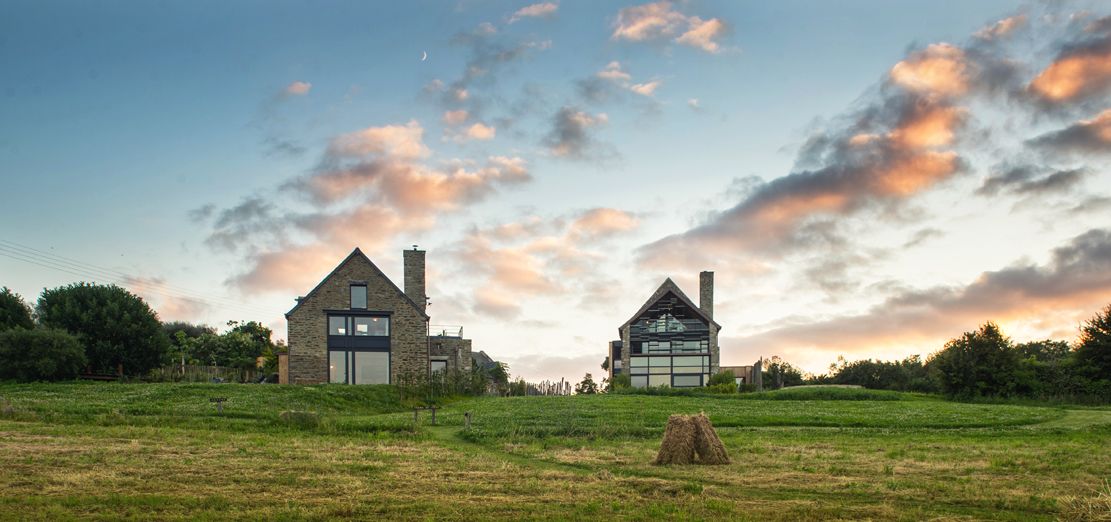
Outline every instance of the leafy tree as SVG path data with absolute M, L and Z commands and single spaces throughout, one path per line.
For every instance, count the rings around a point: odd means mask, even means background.
M 1111 304 L 1086 322 L 1081 329 L 1080 339 L 1075 353 L 1076 363 L 1079 370 L 1090 378 L 1097 381 L 1111 381 Z
M 64 331 L 44 328 L 32 329 L 17 328 L 0 332 L 0 379 L 14 379 L 20 381 L 60 380 L 75 378 L 87 363 L 84 349 L 78 339 Z
M 948 341 L 943 349 L 932 356 L 928 364 L 937 375 L 942 391 L 949 396 L 966 399 L 975 397 L 1010 396 L 1020 394 L 1028 383 L 1020 371 L 1019 352 L 1014 349 L 1010 339 L 1004 336 L 997 325 L 988 321 L 976 331 L 964 333 L 961 337 Z
M 602 364 L 601 363 L 601 367 L 604 371 L 608 372 L 610 368 L 610 357 L 606 356 Z
M 118 286 L 78 283 L 67 286 L 43 291 L 37 304 L 36 313 L 42 325 L 65 330 L 75 335 L 84 348 L 89 367 L 93 373 L 114 374 L 121 368 L 128 375 L 141 375 L 167 360 L 169 342 L 154 311 L 140 298 Z
M 12 291 L 8 287 L 3 287 L 0 291 L 0 331 L 16 328 L 31 329 L 34 325 L 31 314 L 31 311 L 20 295 Z
M 848 362 L 842 357 L 838 357 L 838 363 L 831 365 L 830 375 L 814 379 L 814 383 L 829 384 L 845 384 L 858 385 L 873 389 L 882 389 L 900 391 L 914 391 L 929 392 L 936 391 L 936 384 L 930 377 L 920 357 L 915 354 L 900 361 L 883 361 L 863 360 Z
M 763 385 L 768 388 L 778 389 L 787 386 L 803 385 L 804 379 L 801 371 L 785 361 L 778 356 L 774 356 L 767 361 L 766 369 L 762 373 Z
M 174 346 L 181 347 L 176 333 L 181 332 L 187 339 L 191 339 L 199 337 L 205 334 L 217 334 L 216 329 L 209 325 L 179 321 L 173 321 L 175 322 L 163 323 L 162 328 Z
M 579 394 L 596 394 L 600 392 L 590 373 L 586 373 L 583 380 L 575 386 L 575 392 Z

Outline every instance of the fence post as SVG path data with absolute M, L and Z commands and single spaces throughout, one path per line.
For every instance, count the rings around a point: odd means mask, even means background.
M 437 407 L 433 406 L 431 408 L 430 406 L 431 414 L 431 423 L 434 427 L 436 424 L 436 411 Z
M 465 430 L 469 431 L 471 428 L 471 419 L 472 415 L 471 412 L 467 411 L 464 415 L 465 419 Z

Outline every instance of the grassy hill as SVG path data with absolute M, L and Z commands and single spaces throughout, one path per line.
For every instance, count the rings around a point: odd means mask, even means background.
M 658 396 L 628 395 L 462 399 L 450 403 L 438 413 L 438 426 L 414 425 L 412 411 L 402 408 L 394 390 L 385 386 L 334 386 L 300 387 L 264 385 L 65 383 L 0 386 L 0 499 L 0 519 L 148 519 L 243 518 L 324 519 L 338 517 L 549 519 L 553 518 L 688 519 L 723 518 L 773 520 L 852 518 L 919 520 L 925 518 L 1054 519 L 1083 500 L 1094 498 L 1111 476 L 1111 410 L 953 403 L 926 396 L 854 389 L 804 388 L 737 396 Z M 707 412 L 734 460 L 729 466 L 656 467 L 651 465 L 668 414 Z M 309 422 L 285 422 L 279 415 L 288 410 L 316 412 Z M 212 396 L 229 398 L 221 414 L 209 400 Z M 463 412 L 473 413 L 472 430 L 463 431 Z

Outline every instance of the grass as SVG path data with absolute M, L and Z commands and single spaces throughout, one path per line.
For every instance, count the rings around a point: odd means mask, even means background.
M 925 396 L 891 393 L 860 395 L 868 390 L 798 390 L 736 396 L 613 396 L 481 398 L 453 401 L 438 414 L 439 426 L 417 425 L 389 387 L 65 383 L 0 386 L 0 395 L 12 408 L 0 420 L 0 519 L 330 519 L 334 518 L 689 519 L 793 520 L 806 519 L 972 519 L 1047 520 L 1095 512 L 1107 506 L 1105 485 L 1111 477 L 1111 409 L 952 403 Z M 708 413 L 734 460 L 729 466 L 659 467 L 651 465 L 667 414 Z M 223 415 L 207 399 L 227 396 Z M 472 431 L 463 431 L 463 412 L 473 412 Z

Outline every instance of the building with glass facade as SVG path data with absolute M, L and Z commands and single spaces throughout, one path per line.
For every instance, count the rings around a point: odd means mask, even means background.
M 633 386 L 641 386 L 702 387 L 718 369 L 720 352 L 718 341 L 719 324 L 713 320 L 713 272 L 701 272 L 700 277 L 700 302 L 696 306 L 670 278 L 664 281 L 639 310 L 625 323 L 618 328 L 621 339 L 610 342 L 610 379 L 619 374 L 628 374 Z

